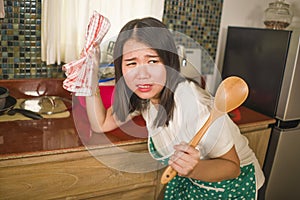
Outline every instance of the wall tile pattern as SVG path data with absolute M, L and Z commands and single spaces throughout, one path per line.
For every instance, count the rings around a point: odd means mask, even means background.
M 179 32 L 188 36 L 194 41 L 198 42 L 209 54 L 213 59 L 215 59 L 221 16 L 222 8 L 223 4 L 223 0 L 165 0 L 165 7 L 164 11 L 163 22 L 171 29 L 177 32 Z M 185 46 L 190 48 L 194 47 L 193 43 L 186 41 L 182 41 L 178 43 L 184 43 Z
M 4 0 L 5 14 L 5 18 L 0 20 L 0 25 L 1 29 L 0 34 L 0 39 L 0 79 L 12 79 L 29 78 L 52 77 L 62 74 L 61 67 L 53 66 L 46 66 L 41 60 L 41 0 L 17 0 L 13 1 L 9 0 Z
M 6 15 L 4 19 L 0 19 L 0 79 L 13 79 L 30 78 L 53 77 L 64 77 L 61 66 L 53 65 L 47 65 L 41 61 L 41 14 L 42 0 L 4 0 L 5 11 Z M 201 46 L 205 48 L 213 58 L 215 57 L 223 0 L 165 0 L 165 6 L 163 20 L 169 28 L 187 35 L 198 42 Z

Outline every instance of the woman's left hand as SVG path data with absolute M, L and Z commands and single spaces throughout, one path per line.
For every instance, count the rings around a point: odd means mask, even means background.
M 169 164 L 173 169 L 177 171 L 179 176 L 188 176 L 193 170 L 200 161 L 200 152 L 196 149 L 192 147 L 186 143 L 181 143 L 179 144 L 174 146 L 175 151 L 176 150 L 172 157 L 170 159 Z

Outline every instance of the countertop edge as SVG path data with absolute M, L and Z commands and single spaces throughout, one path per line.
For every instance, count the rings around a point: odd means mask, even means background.
M 21 165 L 43 163 L 47 162 L 60 161 L 71 160 L 100 155 L 111 154 L 118 153 L 118 150 L 123 149 L 123 151 L 138 151 L 145 150 L 147 139 L 132 139 L 134 140 L 122 141 L 111 144 L 100 145 L 82 146 L 73 148 L 69 148 L 56 150 L 41 151 L 35 152 L 29 152 L 10 154 L 0 154 L 0 168 L 4 167 Z

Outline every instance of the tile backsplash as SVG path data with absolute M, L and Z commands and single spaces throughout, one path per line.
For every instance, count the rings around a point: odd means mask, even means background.
M 184 34 L 188 36 L 198 43 L 206 50 L 207 50 L 211 57 L 215 60 L 218 37 L 219 30 L 221 18 L 221 13 L 223 4 L 223 0 L 165 0 L 165 7 L 164 11 L 163 22 L 168 25 L 169 28 L 173 30 Z M 187 44 L 185 45 L 188 47 L 194 47 Z
M 0 19 L 0 25 L 1 29 L 0 34 L 0 79 L 15 79 L 30 78 L 53 77 L 64 77 L 61 66 L 53 65 L 47 65 L 41 61 L 41 16 L 42 0 L 18 0 L 12 1 L 8 0 L 4 0 L 5 14 L 5 18 Z M 222 8 L 223 0 L 165 0 L 165 6 L 163 18 L 163 22 L 168 25 L 169 28 L 187 35 L 197 42 L 208 51 L 211 56 L 215 58 L 218 35 Z
M 0 44 L 0 79 L 14 79 L 29 78 L 52 77 L 62 76 L 62 72 L 61 67 L 53 66 L 46 66 L 46 64 L 41 61 L 41 14 L 42 0 L 18 0 L 14 1 L 8 0 L 4 0 L 5 18 L 0 19 L 0 25 L 1 29 L 0 36 L 1 39 Z

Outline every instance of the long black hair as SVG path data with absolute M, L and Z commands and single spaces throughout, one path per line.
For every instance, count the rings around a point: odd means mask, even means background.
M 113 54 L 114 60 L 116 84 L 113 107 L 113 111 L 121 121 L 125 121 L 128 115 L 129 114 L 135 111 L 142 111 L 148 107 L 149 100 L 142 99 L 140 98 L 128 88 L 123 77 L 122 68 L 123 47 L 126 41 L 132 39 L 145 44 L 154 50 L 155 50 L 165 66 L 166 70 L 166 84 L 161 92 L 158 113 L 154 122 L 155 127 L 167 125 L 167 126 L 173 115 L 173 111 L 175 106 L 174 95 L 174 91 L 179 83 L 185 80 L 180 74 L 180 65 L 176 47 L 172 34 L 162 22 L 152 17 L 146 17 L 148 18 L 136 19 L 128 22 L 121 30 L 116 41 Z

